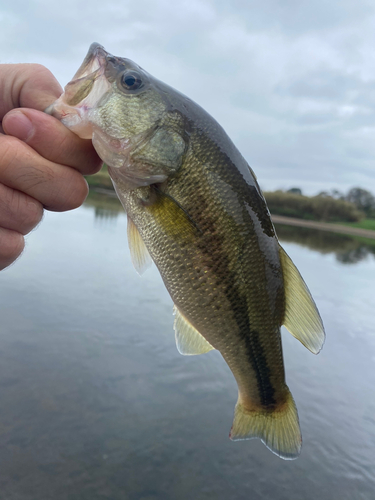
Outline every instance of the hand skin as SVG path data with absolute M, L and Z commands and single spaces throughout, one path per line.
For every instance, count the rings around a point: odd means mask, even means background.
M 52 117 L 42 111 L 62 94 L 62 89 L 53 75 L 45 67 L 35 64 L 0 64 L 0 253 L 0 271 L 17 259 L 24 249 L 24 236 L 39 224 L 42 218 L 44 209 L 55 211 L 66 211 L 79 207 L 84 201 L 88 193 L 88 187 L 83 175 L 94 174 L 100 170 L 102 163 L 93 148 L 91 141 L 81 139 Z

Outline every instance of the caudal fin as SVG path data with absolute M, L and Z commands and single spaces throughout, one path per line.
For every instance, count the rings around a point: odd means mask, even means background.
M 281 458 L 288 460 L 296 459 L 299 455 L 301 450 L 302 441 L 296 406 L 289 389 L 287 389 L 288 393 L 286 402 L 281 406 L 271 411 L 267 410 L 253 411 L 249 411 L 238 401 L 235 408 L 234 420 L 230 434 L 231 440 L 240 440 L 258 438 L 274 453 Z

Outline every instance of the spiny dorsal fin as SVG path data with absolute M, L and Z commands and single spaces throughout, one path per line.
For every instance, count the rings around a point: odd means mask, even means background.
M 141 275 L 152 264 L 152 260 L 146 247 L 141 237 L 137 228 L 128 215 L 127 221 L 127 225 L 128 243 L 131 255 L 131 259 L 134 266 L 137 272 Z
M 325 337 L 324 327 L 320 316 L 314 301 L 305 283 L 296 267 L 290 258 L 280 245 L 279 248 L 280 258 L 283 271 L 285 292 L 285 312 L 284 325 L 292 335 L 296 338 L 306 347 L 315 354 L 319 353 L 324 343 Z
M 188 321 L 179 311 L 175 305 L 174 310 L 175 317 L 174 326 L 177 349 L 182 355 L 196 355 L 208 352 L 215 348 L 205 340 L 205 339 Z

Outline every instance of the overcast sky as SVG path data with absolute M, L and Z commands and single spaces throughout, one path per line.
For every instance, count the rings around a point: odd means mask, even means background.
M 110 53 L 132 59 L 152 74 L 181 91 L 197 102 L 220 122 L 255 171 L 263 190 L 299 186 L 308 194 L 333 188 L 344 190 L 356 185 L 375 191 L 375 2 L 371 0 L 125 0 L 63 0 L 11 0 L 0 4 L 0 62 L 39 62 L 52 70 L 63 86 L 69 81 L 82 61 L 91 42 L 100 42 Z

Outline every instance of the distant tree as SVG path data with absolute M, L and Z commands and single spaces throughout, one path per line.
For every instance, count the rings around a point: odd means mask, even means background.
M 313 220 L 332 221 L 332 222 L 341 221 L 355 222 L 361 220 L 365 214 L 357 209 L 355 205 L 344 200 L 337 200 L 330 196 L 316 196 L 310 197 L 302 195 L 298 195 L 288 192 L 278 191 L 272 192 L 263 192 L 271 214 L 276 215 L 281 215 Z
M 317 196 L 326 198 L 330 198 L 332 197 L 330 193 L 327 191 L 323 191 L 319 192 Z
M 300 188 L 296 187 L 293 187 L 286 191 L 289 193 L 300 195 L 302 195 L 302 190 Z
M 337 189 L 333 189 L 330 191 L 321 191 L 317 196 L 323 197 L 336 199 L 339 200 L 346 200 L 346 198 L 344 194 L 338 190 Z
M 338 199 L 345 200 L 345 194 L 340 191 L 336 189 L 332 189 L 331 191 L 331 195 L 334 199 Z
M 354 204 L 357 208 L 365 213 L 368 217 L 375 216 L 375 198 L 372 193 L 364 189 L 357 187 L 350 189 L 345 198 L 348 201 Z

